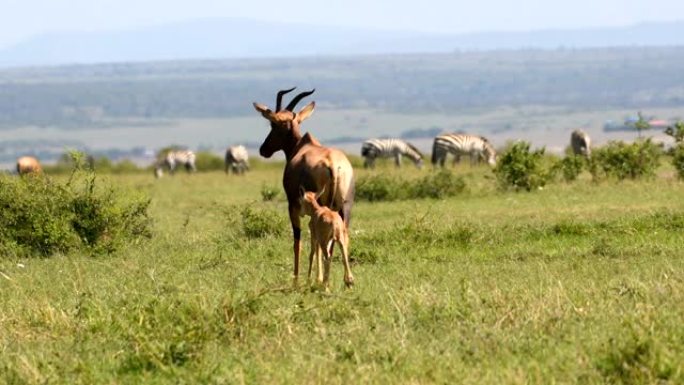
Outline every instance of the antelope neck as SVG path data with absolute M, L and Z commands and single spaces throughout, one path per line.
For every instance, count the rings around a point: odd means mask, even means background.
M 296 131 L 293 130 L 289 136 L 287 137 L 286 142 L 283 147 L 283 150 L 288 161 L 292 159 L 296 153 L 299 147 L 299 145 L 302 139 L 302 135 L 298 130 Z

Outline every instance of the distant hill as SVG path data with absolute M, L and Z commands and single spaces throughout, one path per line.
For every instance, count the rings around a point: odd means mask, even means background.
M 581 110 L 615 108 L 635 110 L 680 107 L 684 104 L 684 47 L 650 47 L 646 48 L 608 48 L 466 52 L 456 53 L 278 58 L 169 61 L 0 69 L 0 131 L 25 126 L 58 127 L 69 129 L 121 126 L 155 126 L 176 119 L 254 117 L 252 101 L 272 101 L 276 89 L 296 86 L 301 90 L 316 88 L 319 110 L 351 110 L 382 111 L 406 114 L 454 114 L 458 110 L 487 110 L 527 105 L 568 108 Z
M 53 33 L 37 36 L 14 46 L 0 51 L 0 66 L 30 66 L 84 63 L 127 62 L 213 58 L 249 58 L 282 57 L 405 53 L 445 53 L 463 50 L 481 50 L 535 48 L 540 49 L 633 46 L 671 46 L 684 45 L 684 22 L 648 23 L 626 27 L 577 30 L 554 30 L 523 32 L 493 32 L 452 35 L 429 34 L 404 31 L 386 31 L 267 22 L 228 18 L 224 19 L 205 19 L 161 25 L 126 31 Z

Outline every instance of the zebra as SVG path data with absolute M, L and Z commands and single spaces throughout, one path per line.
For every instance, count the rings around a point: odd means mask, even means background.
M 228 147 L 225 154 L 225 173 L 228 174 L 229 170 L 236 174 L 243 174 L 247 170 L 249 170 L 248 153 L 245 147 L 241 145 Z
M 496 152 L 492 144 L 485 137 L 474 135 L 453 133 L 451 134 L 443 134 L 436 137 L 433 142 L 432 161 L 433 166 L 438 164 L 443 168 L 447 155 L 451 152 L 455 157 L 454 163 L 459 160 L 461 155 L 470 155 L 471 166 L 475 164 L 479 159 L 483 158 L 492 166 L 496 166 Z
M 364 167 L 374 168 L 375 159 L 379 157 L 385 158 L 394 157 L 396 166 L 400 168 L 402 155 L 410 158 L 419 169 L 423 167 L 423 161 L 421 152 L 413 145 L 401 139 L 387 138 L 385 139 L 370 139 L 365 141 L 362 146 L 361 155 L 365 158 L 364 163 Z
M 163 174 L 163 168 L 167 167 L 172 176 L 177 166 L 181 165 L 185 167 L 188 172 L 196 172 L 195 161 L 196 157 L 194 152 L 187 150 L 172 151 L 174 150 L 168 152 L 160 159 L 156 162 L 154 170 L 156 178 L 160 178 Z
M 589 158 L 591 153 L 590 147 L 591 143 L 589 135 L 585 131 L 577 129 L 572 132 L 571 137 L 571 145 L 572 151 L 574 155 L 580 155 Z

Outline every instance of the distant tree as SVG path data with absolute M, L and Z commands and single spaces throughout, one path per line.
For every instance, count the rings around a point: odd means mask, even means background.
M 670 126 L 667 127 L 664 132 L 665 134 L 670 136 L 673 137 L 676 143 L 682 143 L 684 140 L 684 121 L 677 121 L 674 125 Z
M 637 129 L 639 138 L 641 138 L 641 131 L 650 129 L 650 125 L 648 121 L 643 115 L 641 111 L 639 111 L 638 114 L 638 119 L 634 122 L 632 123 L 636 129 Z M 626 121 L 626 125 L 629 125 L 631 123 L 627 122 Z

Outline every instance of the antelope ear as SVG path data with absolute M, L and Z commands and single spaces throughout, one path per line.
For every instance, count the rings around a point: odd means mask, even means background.
M 261 113 L 263 117 L 271 121 L 273 120 L 274 113 L 266 106 L 262 104 L 254 102 L 253 105 L 257 112 Z
M 316 199 L 319 199 L 325 191 L 325 185 L 321 190 L 321 191 L 316 194 Z
M 297 119 L 298 123 L 300 123 L 309 117 L 310 117 L 314 110 L 315 106 L 315 102 L 312 101 L 312 102 L 307 105 L 300 110 L 296 115 L 295 118 Z

